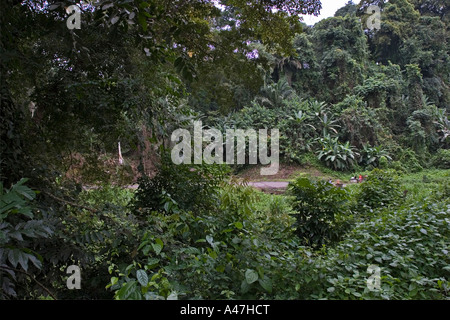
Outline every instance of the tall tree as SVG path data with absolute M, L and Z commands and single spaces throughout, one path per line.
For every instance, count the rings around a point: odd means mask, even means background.
M 34 120 L 39 122 L 42 131 L 60 141 L 74 149 L 85 141 L 85 133 L 93 128 L 95 134 L 100 133 L 101 128 L 115 128 L 117 122 L 125 123 L 131 114 L 142 115 L 142 111 L 155 119 L 169 109 L 158 101 L 166 96 L 183 90 L 183 84 L 172 74 L 173 66 L 188 83 L 193 80 L 199 67 L 215 57 L 223 57 L 236 50 L 243 56 L 248 50 L 248 43 L 262 41 L 281 53 L 291 50 L 290 41 L 300 27 L 299 14 L 317 14 L 321 7 L 320 1 L 249 1 L 237 0 L 216 2 L 199 0 L 101 1 L 86 3 L 79 1 L 23 1 L 3 0 L 2 5 L 2 61 L 2 126 L 2 179 L 11 183 L 24 174 L 25 167 L 30 173 L 33 168 L 34 159 L 29 159 L 20 166 L 17 160 L 20 150 L 27 151 L 20 145 L 27 141 L 29 117 L 27 108 L 32 99 L 39 99 Z M 153 86 L 144 72 L 133 69 L 139 59 L 146 59 L 152 63 L 151 71 L 161 75 L 157 82 L 162 85 Z M 69 16 L 65 9 L 76 4 L 81 10 L 81 29 L 68 30 L 66 22 Z M 222 13 L 216 3 L 235 13 L 223 22 L 223 27 L 215 28 L 212 21 L 220 17 Z M 142 94 L 146 85 L 156 89 L 140 102 L 136 102 L 136 91 Z M 226 41 L 217 41 L 217 32 L 226 37 Z M 26 93 L 20 91 L 23 84 L 27 84 Z M 34 156 L 29 149 L 28 157 Z

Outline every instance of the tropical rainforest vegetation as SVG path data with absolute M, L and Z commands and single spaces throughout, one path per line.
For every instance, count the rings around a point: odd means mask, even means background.
M 450 66 L 448 1 L 444 0 L 365 0 L 348 3 L 333 16 L 308 27 L 298 15 L 318 15 L 323 5 L 317 0 L 191 0 L 46 1 L 2 0 L 0 18 L 1 141 L 0 176 L 0 299 L 450 299 L 450 120 Z M 251 164 L 173 164 L 170 158 L 171 133 L 178 128 L 192 129 L 193 120 L 201 120 L 205 128 L 230 129 L 280 129 L 280 165 L 294 165 L 300 169 L 313 167 L 326 175 L 346 181 L 359 173 L 368 177 L 363 182 L 339 188 L 322 179 L 301 175 L 291 179 L 285 194 L 275 195 L 259 192 L 238 177 Z M 67 289 L 67 268 L 74 265 L 81 269 L 81 290 Z M 380 29 L 370 28 L 369 5 L 380 7 Z M 380 279 L 370 282 L 377 267 Z M 71 24 L 79 12 L 80 25 Z

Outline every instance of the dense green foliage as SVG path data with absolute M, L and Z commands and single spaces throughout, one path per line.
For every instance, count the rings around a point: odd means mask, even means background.
M 315 264 L 314 274 L 318 279 L 321 272 L 325 273 L 325 278 L 311 286 L 317 298 L 340 299 L 448 299 L 449 291 L 449 280 L 448 236 L 449 226 L 448 221 L 449 207 L 448 203 L 430 204 L 414 203 L 389 211 L 383 210 L 378 212 L 367 221 L 359 224 L 348 235 L 347 239 L 328 252 L 326 258 L 320 258 Z M 371 273 L 367 270 L 371 264 L 381 267 L 381 289 L 376 291 L 368 290 L 367 281 Z
M 304 240 L 306 244 L 315 247 L 335 242 L 339 240 L 344 228 L 343 217 L 351 215 L 346 202 L 348 202 L 348 196 L 346 190 L 342 188 L 337 188 L 332 184 L 326 181 L 311 181 L 305 178 L 300 178 L 290 184 L 290 191 L 295 197 L 294 209 L 297 222 L 296 231 L 300 238 Z
M 35 199 L 36 195 L 31 189 L 25 186 L 26 179 L 22 179 L 8 190 L 4 190 L 2 182 L 0 185 L 0 268 L 6 272 L 1 274 L 0 280 L 2 287 L 0 298 L 4 299 L 5 297 L 10 296 L 24 295 L 26 292 L 20 292 L 16 287 L 14 281 L 22 281 L 27 290 L 35 284 L 31 282 L 33 273 L 32 269 L 41 270 L 43 259 L 38 253 L 33 250 L 33 240 L 50 237 L 53 232 L 50 227 L 33 212 L 30 202 Z
M 361 189 L 358 195 L 358 204 L 364 210 L 372 210 L 381 207 L 386 207 L 400 200 L 402 194 L 400 187 L 399 179 L 395 170 L 387 170 L 383 171 L 375 168 L 368 177 L 364 184 L 361 187 Z
M 228 169 L 227 167 L 200 165 L 202 166 L 174 165 L 168 158 L 160 167 L 156 176 L 151 178 L 145 176 L 139 179 L 139 187 L 136 192 L 133 207 L 143 212 L 154 211 L 161 211 L 170 214 L 177 211 L 180 208 L 195 211 L 202 209 L 208 209 L 216 199 L 219 187 L 226 176 Z
M 435 299 L 448 298 L 449 288 L 448 232 L 450 228 L 448 194 L 434 193 L 428 198 L 429 204 L 412 200 L 406 203 L 389 206 L 383 204 L 370 211 L 362 211 L 349 219 L 349 202 L 357 195 L 352 195 L 325 182 L 318 182 L 299 179 L 292 184 L 294 197 L 272 196 L 257 193 L 244 186 L 225 186 L 217 204 L 217 214 L 210 211 L 208 215 L 194 215 L 184 211 L 169 216 L 155 212 L 149 216 L 149 226 L 139 247 L 139 252 L 132 264 L 120 266 L 116 265 L 111 266 L 111 284 L 107 286 L 114 291 L 116 299 L 190 299 L 194 298 L 215 299 L 233 298 L 242 299 Z M 366 283 L 371 275 L 367 268 L 374 264 L 381 268 L 381 288 L 371 291 Z M 317 232 L 328 239 L 329 248 L 315 247 L 315 239 L 324 239 L 319 237 L 303 242 L 304 237 L 311 231 Z M 388 176 L 392 173 L 375 171 L 372 178 L 361 184 L 361 191 L 382 175 Z M 312 217 L 319 212 L 323 212 L 322 216 L 312 219 L 305 219 L 308 212 Z M 338 222 L 339 218 L 347 226 L 344 230 Z M 333 236 L 339 231 L 339 239 Z M 299 231 L 303 236 L 297 238 Z
M 298 14 L 318 14 L 321 1 L 259 0 L 41 1 L 3 0 L 0 18 L 0 134 L 0 299 L 450 299 L 450 204 L 449 200 L 450 90 L 449 22 L 445 0 L 403 0 L 350 2 L 333 16 L 309 27 L 300 21 Z M 357 174 L 368 175 L 364 182 L 340 187 L 319 179 L 299 178 L 291 182 L 286 195 L 270 195 L 259 192 L 232 176 L 246 165 L 174 165 L 168 155 L 172 131 L 192 127 L 193 120 L 202 120 L 205 128 L 230 129 L 280 129 L 280 162 L 311 167 L 346 179 Z M 69 290 L 66 285 L 68 266 L 81 267 L 82 290 Z M 370 29 L 365 9 L 372 4 L 380 5 L 382 18 L 379 31 Z M 68 5 L 80 6 L 81 29 L 68 29 Z M 374 270 L 380 271 L 379 287 L 370 286 Z

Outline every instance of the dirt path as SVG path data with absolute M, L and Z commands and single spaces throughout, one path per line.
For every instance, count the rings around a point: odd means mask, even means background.
M 321 172 L 314 167 L 293 165 L 283 165 L 275 176 L 270 177 L 273 181 L 261 181 L 260 168 L 258 167 L 251 168 L 239 174 L 238 177 L 251 182 L 248 182 L 248 186 L 255 188 L 267 193 L 278 194 L 282 194 L 286 192 L 289 182 L 301 176 L 327 180 L 331 179 L 334 183 L 337 179 Z M 125 187 L 134 190 L 138 189 L 138 184 L 133 184 L 131 185 Z M 85 189 L 92 189 L 97 187 L 90 187 L 86 186 Z M 343 187 L 346 187 L 345 181 Z
M 267 189 L 286 189 L 289 183 L 290 182 L 269 182 L 265 181 L 261 182 L 262 181 L 258 182 L 249 182 L 248 185 L 256 188 Z
M 290 181 L 292 181 L 299 177 L 313 178 L 327 181 L 331 180 L 333 184 L 340 180 L 336 177 L 333 177 L 328 174 L 324 174 L 316 168 L 309 166 L 287 165 L 282 165 L 279 171 L 275 176 L 271 176 L 272 181 L 262 181 L 260 174 L 259 167 L 250 168 L 245 171 L 240 173 L 239 177 L 247 180 L 249 186 L 253 187 L 267 193 L 281 194 L 285 193 Z M 344 183 L 341 187 L 346 187 L 347 183 L 343 181 Z
M 259 189 L 264 192 L 269 193 L 276 194 L 280 194 L 285 192 L 289 183 L 290 182 L 269 182 L 263 181 L 265 182 L 249 182 L 248 185 L 255 188 Z
M 289 184 L 289 182 L 284 182 L 277 181 L 279 182 L 272 181 L 274 182 L 267 181 L 263 181 L 265 182 L 249 182 L 248 185 L 255 188 L 259 189 L 264 192 L 271 193 L 281 194 L 285 192 Z M 342 187 L 346 187 L 347 185 L 342 183 Z

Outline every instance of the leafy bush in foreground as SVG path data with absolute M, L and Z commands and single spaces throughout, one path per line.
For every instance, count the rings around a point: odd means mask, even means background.
M 309 274 L 309 277 L 323 275 L 320 279 L 314 282 L 303 280 L 303 284 L 309 289 L 307 298 L 350 299 L 448 299 L 450 295 L 450 257 L 449 253 L 450 239 L 450 203 L 433 203 L 431 198 L 429 204 L 416 203 L 391 212 L 381 211 L 368 222 L 360 223 L 336 248 L 328 250 L 327 254 L 320 257 L 302 268 L 303 274 Z M 366 284 L 371 275 L 367 268 L 372 265 L 380 268 L 380 285 L 379 289 L 371 291 Z
M 294 206 L 296 221 L 296 231 L 298 235 L 304 242 L 304 244 L 316 247 L 338 241 L 341 237 L 344 231 L 346 226 L 345 222 L 342 218 L 350 215 L 347 204 L 349 198 L 346 189 L 336 187 L 332 184 L 326 181 L 313 181 L 306 178 L 299 178 L 289 185 L 290 192 L 296 199 Z
M 254 204 L 257 199 L 256 193 L 252 188 L 231 185 L 224 187 L 220 193 L 219 201 L 214 211 L 193 213 L 181 210 L 170 215 L 153 211 L 148 217 L 147 230 L 132 264 L 121 266 L 112 264 L 110 270 L 112 275 L 109 287 L 114 293 L 116 299 L 256 299 L 277 297 L 288 298 L 295 297 L 294 269 L 302 257 L 295 252 L 299 242 L 289 228 L 274 227 L 275 216 L 269 219 L 264 219 L 255 211 Z M 283 214 L 278 211 L 280 205 L 274 203 L 272 215 Z
M 112 259 L 109 270 L 111 275 L 108 287 L 117 299 L 359 299 L 445 299 L 449 297 L 450 260 L 448 255 L 450 227 L 450 202 L 439 193 L 423 202 L 416 201 L 402 206 L 379 203 L 370 216 L 359 217 L 347 216 L 345 191 L 328 184 L 299 179 L 294 188 L 303 200 L 303 208 L 313 208 L 316 216 L 310 217 L 311 221 L 317 221 L 308 226 L 330 237 L 338 230 L 331 215 L 335 207 L 338 216 L 344 222 L 351 218 L 355 226 L 345 234 L 345 238 L 330 247 L 322 247 L 317 250 L 302 246 L 301 239 L 295 235 L 293 220 L 286 217 L 286 213 L 297 212 L 294 198 L 294 208 L 288 208 L 289 201 L 280 201 L 264 196 L 261 204 L 256 192 L 243 186 L 225 185 L 221 190 L 214 210 L 193 212 L 178 210 L 170 213 L 153 211 L 146 218 L 144 236 L 138 240 L 140 244 L 130 264 L 119 264 Z M 372 288 L 367 283 L 372 277 L 369 267 L 380 269 L 380 286 Z
M 391 169 L 386 170 L 374 169 L 370 173 L 365 181 L 361 184 L 360 191 L 357 197 L 357 202 L 359 207 L 359 211 L 371 211 L 377 208 L 395 204 L 401 199 L 401 186 L 399 178 L 396 171 Z
M 169 159 L 163 162 L 156 176 L 152 178 L 145 176 L 139 179 L 139 187 L 136 192 L 135 200 L 133 205 L 137 209 L 154 211 L 169 212 L 169 206 L 177 206 L 186 210 L 196 210 L 209 208 L 214 204 L 217 199 L 218 188 L 227 174 L 228 170 L 226 166 L 204 165 L 176 165 Z
M 39 239 L 48 238 L 53 233 L 52 229 L 48 226 L 45 220 L 39 218 L 34 211 L 32 203 L 36 196 L 35 192 L 25 185 L 27 179 L 22 179 L 7 190 L 3 190 L 3 185 L 0 181 L 0 299 L 18 296 L 16 284 L 20 282 L 20 289 L 30 290 L 31 287 L 38 287 L 36 284 L 29 281 L 33 279 L 33 273 L 37 272 L 42 269 L 42 261 L 43 259 L 39 253 L 33 250 L 33 242 Z M 22 291 L 19 296 L 24 294 Z

